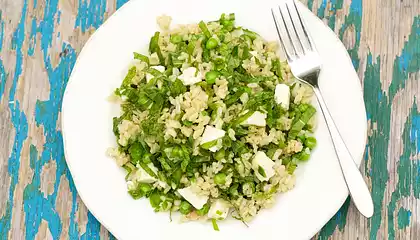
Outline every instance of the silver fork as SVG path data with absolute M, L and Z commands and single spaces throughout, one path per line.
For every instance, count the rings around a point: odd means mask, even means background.
M 353 201 L 355 205 L 362 215 L 369 218 L 373 215 L 374 209 L 370 192 L 363 178 L 338 130 L 323 98 L 318 83 L 318 77 L 321 70 L 321 61 L 310 36 L 304 23 L 294 0 L 285 0 L 279 5 L 278 9 L 272 9 L 272 14 L 280 40 L 282 46 L 286 55 L 292 73 L 297 79 L 306 84 L 310 85 L 313 89 L 328 127 L 335 150 L 337 156 L 339 161 L 344 178 Z

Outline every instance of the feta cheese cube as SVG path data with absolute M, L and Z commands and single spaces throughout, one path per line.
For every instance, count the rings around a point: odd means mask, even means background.
M 150 176 L 142 167 L 138 167 L 140 168 L 136 171 L 134 180 L 141 183 L 154 183 L 157 179 L 152 176 Z M 152 171 L 154 170 L 151 167 Z
M 208 196 L 203 196 L 199 195 L 194 192 L 193 192 L 191 187 L 186 187 L 188 188 L 179 189 L 178 192 L 183 198 L 191 204 L 197 209 L 201 209 L 207 202 L 208 200 Z
M 276 103 L 281 105 L 281 106 L 287 110 L 289 109 L 290 101 L 290 89 L 288 85 L 284 84 L 279 84 L 277 85 L 276 85 L 274 98 L 275 98 Z
M 256 110 L 253 114 L 240 124 L 246 126 L 252 125 L 262 127 L 266 126 L 266 120 L 267 114 L 257 111 Z
M 152 68 L 158 71 L 163 73 L 165 71 L 165 67 L 163 66 L 152 66 L 149 68 Z M 146 75 L 146 81 L 148 82 L 153 78 L 155 77 L 152 74 L 148 73 Z
M 268 181 L 275 173 L 274 168 L 273 170 L 274 163 L 264 152 L 260 151 L 258 151 L 254 157 L 252 161 L 253 168 L 255 172 L 255 174 L 260 181 Z
M 184 69 L 182 73 L 178 78 L 182 81 L 184 85 L 192 85 L 194 84 L 202 81 L 202 75 L 200 71 L 197 68 L 193 67 L 187 67 L 189 68 Z
M 221 220 L 225 219 L 227 216 L 229 212 L 230 205 L 227 201 L 219 199 L 212 203 L 212 204 L 210 207 L 208 214 L 208 217 L 212 219 Z
M 202 136 L 202 138 L 200 144 L 201 145 L 202 145 L 209 142 L 220 139 L 220 138 L 224 137 L 225 133 L 225 131 L 211 126 L 206 126 L 206 127 Z M 215 152 L 219 150 L 220 148 L 220 144 L 217 144 L 217 145 L 210 148 L 209 149 L 210 151 Z

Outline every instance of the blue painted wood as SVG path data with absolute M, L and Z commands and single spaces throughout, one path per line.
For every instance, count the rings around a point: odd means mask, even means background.
M 47 0 L 5 0 L 0 5 L 0 125 L 0 198 L 0 224 L 0 239 L 33 239 L 44 236 L 54 239 L 86 239 L 113 238 L 86 209 L 77 197 L 77 192 L 65 162 L 62 141 L 62 133 L 59 127 L 62 97 L 71 71 L 82 46 L 90 34 L 102 24 L 115 8 L 121 7 L 128 0 L 79 0 L 69 1 Z M 388 32 L 394 38 L 382 39 L 390 49 L 394 47 L 402 49 L 395 55 L 391 52 L 381 55 L 371 50 L 367 40 L 373 37 L 364 31 L 368 24 L 389 26 L 394 20 L 375 18 L 370 22 L 366 20 L 371 12 L 365 10 L 366 6 L 372 8 L 372 2 L 359 0 L 307 0 L 307 5 L 335 31 L 347 46 L 355 68 L 364 80 L 365 99 L 370 127 L 365 163 L 363 168 L 371 187 L 377 214 L 371 219 L 360 226 L 358 218 L 349 214 L 354 210 L 348 201 L 315 238 L 322 239 L 352 239 L 357 236 L 361 239 L 388 239 L 420 238 L 420 218 L 415 215 L 420 195 L 420 166 L 418 156 L 420 149 L 420 119 L 417 105 L 420 64 L 420 7 L 417 0 L 409 0 L 394 4 L 393 12 L 400 12 L 408 7 L 412 7 L 412 13 L 397 19 L 403 28 L 409 22 L 409 32 Z M 385 84 L 384 61 L 393 61 L 392 81 L 389 85 Z M 401 140 L 404 147 L 399 155 L 393 155 L 394 142 Z M 395 124 L 402 125 L 399 135 L 390 135 Z M 403 44 L 391 40 L 399 38 L 399 34 L 404 34 Z M 382 5 L 378 2 L 376 15 L 381 15 Z M 405 115 L 402 119 L 390 120 L 397 114 Z M 354 41 L 347 41 L 346 36 L 350 33 Z M 370 41 L 376 47 L 384 43 Z M 405 95 L 410 96 L 406 101 L 400 100 Z M 55 180 L 48 183 L 48 176 Z M 393 166 L 390 172 L 387 166 Z

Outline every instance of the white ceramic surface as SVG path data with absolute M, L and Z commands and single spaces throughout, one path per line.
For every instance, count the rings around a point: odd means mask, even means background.
M 163 13 L 172 16 L 174 24 L 195 23 L 201 20 L 215 20 L 223 13 L 236 13 L 237 24 L 256 31 L 269 40 L 278 40 L 269 9 L 275 5 L 275 1 L 215 0 L 210 1 L 178 0 L 131 0 L 105 22 L 88 41 L 79 56 L 70 78 L 63 101 L 62 122 L 66 159 L 79 194 L 88 208 L 97 219 L 119 239 L 213 239 L 260 239 L 310 239 L 335 214 L 345 200 L 348 194 L 325 124 L 319 112 L 318 116 L 319 122 L 316 134 L 318 145 L 309 162 L 300 166 L 296 172 L 297 177 L 296 186 L 293 190 L 278 197 L 275 206 L 271 209 L 261 211 L 255 219 L 247 227 L 237 220 L 228 220 L 219 224 L 220 232 L 213 231 L 211 223 L 192 222 L 181 224 L 169 221 L 168 213 L 154 213 L 147 200 L 134 200 L 127 194 L 124 173 L 105 153 L 109 146 L 115 146 L 115 138 L 112 132 L 112 117 L 119 114 L 118 106 L 113 105 L 106 100 L 114 88 L 118 87 L 126 73 L 134 51 L 146 52 L 150 38 L 157 29 L 155 18 Z M 364 153 L 367 127 L 362 91 L 359 80 L 345 49 L 336 36 L 321 21 L 302 5 L 298 4 L 313 37 L 324 64 L 320 79 L 321 88 L 329 108 L 355 160 L 360 164 Z

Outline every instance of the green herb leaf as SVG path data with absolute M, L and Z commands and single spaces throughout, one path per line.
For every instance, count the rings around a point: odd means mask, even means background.
M 123 81 L 122 85 L 127 86 L 131 85 L 131 82 L 134 77 L 135 77 L 137 72 L 136 67 L 134 67 L 134 66 L 130 68 L 128 72 Z
M 141 161 L 142 157 L 144 153 L 144 150 L 142 146 L 139 142 L 135 142 L 129 147 L 129 151 L 131 159 L 134 165 L 135 164 L 138 162 Z
M 143 162 L 138 162 L 138 163 L 140 166 L 141 167 L 151 176 L 157 179 L 158 177 L 155 172 L 150 169 L 152 168 L 149 168 L 149 166 Z
M 307 123 L 310 119 L 316 112 L 316 109 L 313 107 L 312 106 L 308 106 L 308 107 L 306 110 L 296 122 L 294 123 L 293 124 L 290 130 L 288 135 L 289 139 L 295 139 L 296 137 Z
M 151 54 L 155 52 L 157 53 L 160 63 L 161 64 L 162 64 L 166 61 L 163 60 L 165 60 L 162 54 L 161 50 L 159 46 L 159 40 L 160 32 L 155 32 L 154 36 L 151 38 L 149 46 L 149 51 Z
M 179 96 L 180 94 L 184 94 L 187 90 L 186 86 L 183 84 L 181 80 L 177 79 L 170 85 L 169 89 L 170 91 L 170 95 L 173 97 Z
M 245 121 L 256 112 L 252 110 L 251 110 L 240 116 L 235 120 L 234 119 L 233 125 L 235 125 L 233 126 L 238 125 Z

